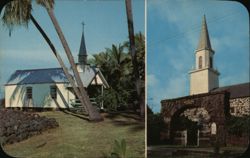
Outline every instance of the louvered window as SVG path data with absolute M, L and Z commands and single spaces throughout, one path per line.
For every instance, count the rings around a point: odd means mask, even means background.
M 28 99 L 32 99 L 32 87 L 26 87 L 26 94 Z
M 202 67 L 202 56 L 199 56 L 199 69 L 203 68 Z
M 213 68 L 213 61 L 211 56 L 210 59 L 210 68 Z

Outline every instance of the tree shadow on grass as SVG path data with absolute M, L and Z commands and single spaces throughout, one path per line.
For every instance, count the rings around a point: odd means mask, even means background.
M 115 126 L 121 126 L 119 127 L 130 126 L 129 131 L 133 132 L 137 132 L 143 130 L 145 130 L 145 122 L 144 118 L 142 118 L 138 115 L 131 111 L 126 111 L 124 112 L 111 112 L 104 114 L 106 119 L 107 118 L 110 119 Z
M 126 112 L 110 112 L 104 117 L 111 119 L 115 119 L 121 116 L 125 118 L 128 118 L 133 119 L 139 121 L 144 121 L 144 118 L 141 117 L 133 112 L 128 111 Z

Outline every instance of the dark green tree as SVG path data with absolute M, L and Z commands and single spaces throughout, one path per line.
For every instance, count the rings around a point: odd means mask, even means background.
M 131 76 L 132 72 L 131 61 L 129 54 L 125 52 L 124 46 L 122 45 L 112 45 L 111 48 L 106 48 L 106 50 L 105 51 L 98 54 L 93 55 L 94 59 L 90 59 L 90 63 L 99 67 L 101 71 L 102 71 L 110 86 L 110 88 L 104 90 L 104 95 L 102 96 L 97 97 L 98 100 L 104 100 L 104 105 L 106 105 L 109 110 L 117 110 L 117 108 L 123 107 L 123 108 L 127 107 L 131 99 L 133 89 L 132 88 Z

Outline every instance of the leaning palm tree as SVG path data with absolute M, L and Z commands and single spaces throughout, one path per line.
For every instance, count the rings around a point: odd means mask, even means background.
M 57 21 L 53 11 L 54 4 L 54 0 L 36 0 L 36 2 L 46 8 L 47 11 L 51 19 L 60 39 L 62 44 L 64 48 L 70 64 L 73 71 L 74 75 L 77 85 L 76 86 L 74 81 L 69 74 L 68 70 L 65 66 L 65 65 L 61 59 L 60 55 L 57 52 L 48 37 L 31 14 L 32 6 L 31 0 L 21 0 L 19 1 L 14 1 L 6 5 L 5 10 L 3 17 L 3 21 L 6 26 L 10 29 L 10 32 L 12 30 L 14 26 L 24 25 L 27 26 L 30 19 L 31 19 L 34 24 L 43 36 L 49 45 L 60 64 L 65 74 L 73 88 L 82 105 L 85 106 L 87 112 L 88 112 L 90 122 L 91 121 L 99 121 L 103 120 L 103 119 L 97 109 L 97 108 L 92 105 L 86 92 L 84 88 L 78 72 L 74 61 L 73 56 L 68 46 L 67 42 Z M 78 90 L 77 86 L 79 87 L 80 91 Z
M 80 90 L 83 100 L 85 106 L 89 114 L 89 117 L 90 121 L 102 121 L 103 119 L 98 111 L 96 107 L 93 106 L 85 90 L 81 79 L 75 63 L 73 56 L 66 40 L 59 24 L 54 14 L 54 8 L 53 10 L 54 0 L 37 0 L 37 3 L 41 5 L 46 8 L 48 14 L 60 39 L 66 54 L 72 69 L 78 86 Z

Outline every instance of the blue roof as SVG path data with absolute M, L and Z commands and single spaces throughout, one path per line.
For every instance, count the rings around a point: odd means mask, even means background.
M 69 83 L 68 79 L 66 77 L 65 73 L 64 73 L 62 68 L 50 68 L 46 69 L 40 69 L 22 70 L 18 70 L 13 73 L 10 78 L 5 85 L 13 85 L 32 84 L 53 83 Z M 99 68 L 88 66 L 84 67 L 85 70 L 83 72 L 79 72 L 79 74 L 83 83 L 84 87 L 88 87 L 89 85 L 93 80 L 96 75 L 99 74 L 105 86 L 105 87 L 109 87 L 108 83 L 107 82 L 103 76 Z M 72 74 L 72 70 L 71 69 L 70 74 Z
M 63 68 L 50 68 L 48 69 L 40 69 L 22 70 L 18 70 L 13 73 L 7 82 L 6 85 L 14 85 L 19 84 L 17 85 L 24 84 L 29 84 L 48 83 L 68 83 L 68 81 L 62 69 Z

